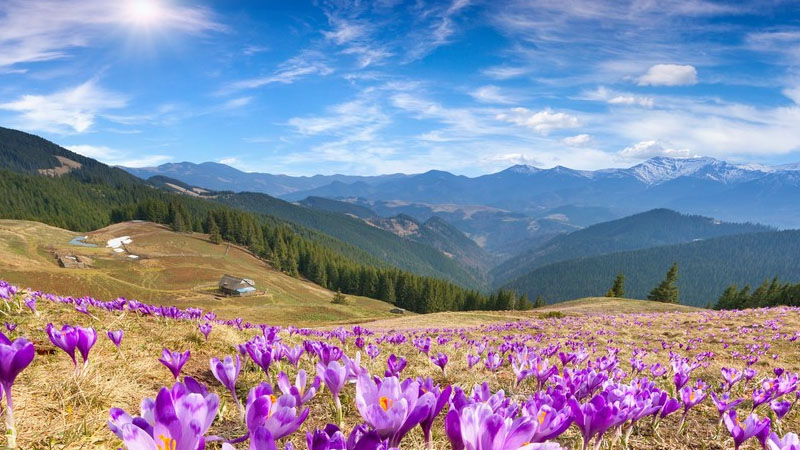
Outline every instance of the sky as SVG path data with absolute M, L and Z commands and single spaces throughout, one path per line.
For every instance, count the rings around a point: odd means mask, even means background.
M 0 2 L 0 125 L 38 134 L 76 152 L 110 164 L 141 167 L 181 161 L 225 163 L 242 170 L 297 175 L 415 173 L 436 169 L 471 176 L 499 171 L 514 164 L 585 169 L 631 166 L 653 156 L 709 156 L 739 163 L 782 164 L 800 161 L 800 5 L 797 1 L 607 0 L 409 0 L 338 1 L 4 0 Z

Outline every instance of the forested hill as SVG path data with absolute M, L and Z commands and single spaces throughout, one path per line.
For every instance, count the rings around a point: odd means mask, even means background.
M 774 228 L 758 224 L 721 222 L 712 218 L 695 215 L 686 215 L 667 209 L 656 209 L 614 220 L 593 225 L 581 230 L 556 237 L 543 245 L 509 260 L 493 269 L 492 273 L 496 285 L 501 285 L 533 270 L 556 262 L 631 250 L 636 250 L 737 234 L 774 231 Z
M 265 214 L 326 234 L 356 247 L 391 266 L 452 281 L 471 288 L 483 288 L 488 284 L 486 278 L 476 271 L 470 271 L 463 267 L 454 259 L 447 256 L 433 247 L 403 238 L 377 227 L 370 225 L 359 219 L 350 217 L 339 213 L 313 209 L 297 205 L 260 193 L 246 193 L 220 193 L 215 201 L 240 209 Z
M 0 218 L 33 220 L 77 231 L 93 230 L 117 222 L 139 219 L 168 224 L 176 231 L 195 231 L 209 233 L 212 239 L 229 241 L 246 246 L 257 255 L 272 261 L 274 267 L 293 276 L 303 276 L 329 289 L 396 302 L 400 306 L 418 312 L 427 312 L 471 308 L 505 308 L 516 303 L 516 298 L 505 292 L 487 296 L 443 280 L 398 269 L 356 247 L 330 236 L 268 215 L 245 212 L 210 200 L 171 193 L 158 189 L 127 173 L 75 154 L 30 134 L 3 128 L 1 161 L 9 162 L 0 171 Z M 35 148 L 36 155 L 49 162 L 36 165 L 26 151 Z M 66 159 L 68 169 L 49 171 L 63 166 L 66 162 L 56 156 Z
M 776 276 L 790 282 L 800 281 L 800 231 L 792 230 L 734 235 L 687 243 L 571 260 L 552 264 L 536 269 L 506 284 L 505 288 L 514 289 L 533 298 L 540 294 L 550 303 L 576 298 L 603 295 L 609 288 L 618 273 L 624 273 L 626 296 L 632 298 L 646 298 L 651 289 L 662 280 L 671 264 L 677 261 L 679 265 L 678 283 L 680 303 L 701 307 L 713 304 L 730 283 L 757 285 Z

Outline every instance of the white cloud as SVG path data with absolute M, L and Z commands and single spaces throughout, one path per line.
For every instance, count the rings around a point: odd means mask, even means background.
M 652 108 L 654 105 L 654 100 L 652 97 L 633 95 L 635 94 L 614 91 L 600 85 L 596 90 L 582 93 L 584 94 L 578 98 L 596 101 L 602 101 L 616 105 L 639 106 L 647 108 Z
M 235 157 L 228 157 L 217 160 L 219 163 L 231 166 L 234 166 L 240 163 L 240 162 L 239 158 Z
M 321 52 L 315 51 L 304 51 L 296 56 L 280 64 L 270 75 L 258 77 L 232 82 L 222 89 L 221 93 L 257 88 L 271 84 L 290 84 L 301 78 L 307 77 L 313 75 L 325 76 L 332 73 L 334 70 L 325 63 L 325 57 Z
M 105 111 L 125 107 L 128 99 L 117 93 L 97 86 L 96 80 L 90 80 L 78 86 L 46 95 L 27 94 L 20 97 L 16 100 L 0 104 L 0 109 L 12 111 L 19 113 L 18 120 L 23 127 L 28 129 L 59 133 L 80 133 L 88 131 L 95 122 L 97 117 L 102 115 Z
M 646 159 L 658 156 L 675 157 L 689 157 L 696 156 L 690 149 L 678 149 L 674 148 L 668 144 L 657 140 L 650 140 L 636 143 L 626 148 L 619 152 L 620 156 L 631 160 Z
M 581 134 L 565 138 L 561 140 L 566 145 L 575 147 L 584 146 L 590 143 L 592 139 L 590 135 L 586 134 Z
M 654 103 L 653 99 L 649 97 L 643 97 L 628 95 L 619 95 L 621 96 L 616 96 L 609 99 L 608 103 L 612 104 L 623 105 L 636 105 L 648 108 L 652 108 Z
M 129 10 L 131 1 L 85 0 L 66 3 L 60 0 L 5 0 L 0 3 L 0 67 L 17 64 L 44 61 L 68 57 L 72 49 L 92 46 L 94 42 L 102 41 L 110 29 L 118 30 L 122 26 L 129 26 L 134 33 L 137 27 Z M 210 10 L 202 7 L 181 6 L 162 1 L 158 6 L 157 15 L 149 26 L 186 33 L 200 33 L 208 31 L 221 31 L 226 28 L 218 22 Z
M 502 80 L 514 78 L 521 76 L 529 72 L 529 69 L 523 67 L 505 66 L 494 66 L 496 67 L 491 67 L 484 70 L 481 72 L 485 75 L 492 78 Z
M 227 101 L 222 105 L 223 109 L 235 109 L 240 108 L 246 106 L 252 102 L 253 98 L 251 97 L 241 97 L 235 98 Z
M 65 147 L 74 152 L 90 158 L 92 158 L 112 166 L 117 165 L 129 167 L 151 167 L 169 161 L 173 157 L 165 155 L 155 155 L 133 156 L 130 152 L 111 148 L 104 146 L 82 145 L 73 145 Z
M 342 136 L 346 136 L 351 140 L 371 140 L 374 132 L 388 124 L 389 118 L 382 112 L 378 106 L 364 99 L 358 99 L 328 108 L 327 115 L 308 117 L 297 117 L 289 119 L 288 124 L 294 127 L 298 133 L 305 135 L 316 135 L 320 134 Z
M 526 108 L 518 107 L 513 109 L 508 113 L 502 113 L 495 116 L 497 120 L 499 120 L 530 128 L 535 131 L 541 134 L 546 135 L 554 130 L 572 128 L 579 126 L 579 122 L 577 118 L 571 115 L 560 112 L 553 112 L 550 108 L 540 111 L 533 111 Z
M 638 79 L 638 84 L 642 86 L 650 85 L 655 86 L 676 86 L 693 85 L 697 83 L 697 72 L 694 66 L 690 65 L 662 64 L 657 64 L 649 68 L 647 72 Z
M 483 103 L 504 104 L 510 104 L 515 103 L 515 100 L 508 95 L 502 92 L 502 91 L 498 86 L 490 85 L 485 85 L 471 92 L 470 95 L 476 100 Z

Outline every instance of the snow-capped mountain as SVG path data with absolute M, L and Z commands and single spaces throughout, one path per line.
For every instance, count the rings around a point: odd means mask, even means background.
M 652 186 L 658 184 L 681 177 L 703 178 L 727 184 L 752 180 L 761 177 L 771 170 L 752 165 L 737 165 L 709 157 L 681 158 L 655 157 L 626 170 L 642 182 Z

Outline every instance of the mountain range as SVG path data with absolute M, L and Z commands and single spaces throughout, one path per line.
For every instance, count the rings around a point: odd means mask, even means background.
M 245 173 L 224 165 L 180 163 L 148 169 L 115 169 L 29 134 L 0 127 L 0 195 L 0 217 L 36 220 L 81 232 L 116 222 L 139 218 L 210 233 L 212 222 L 227 233 L 224 238 L 250 246 L 270 258 L 281 269 L 325 285 L 334 280 L 350 292 L 369 292 L 385 299 L 394 295 L 388 283 L 399 289 L 408 272 L 430 278 L 416 280 L 414 289 L 431 288 L 430 292 L 402 290 L 404 301 L 417 312 L 461 307 L 463 288 L 487 292 L 493 289 L 514 290 L 532 297 L 541 294 L 550 302 L 603 293 L 619 271 L 629 278 L 631 296 L 644 297 L 673 261 L 681 264 L 680 286 L 686 303 L 702 305 L 714 300 L 729 283 L 754 283 L 771 276 L 796 281 L 798 232 L 777 230 L 795 225 L 800 207 L 800 171 L 798 166 L 769 167 L 733 164 L 709 158 L 655 158 L 627 169 L 585 171 L 514 166 L 498 173 L 471 178 L 437 170 L 416 175 L 397 174 L 380 177 L 292 177 Z M 282 188 L 282 199 L 259 191 Z M 381 270 L 382 282 L 369 278 L 370 270 Z M 738 214 L 747 217 L 736 222 L 723 219 Z M 239 191 L 233 185 L 261 188 Z M 687 214 L 694 208 L 702 209 L 703 215 Z M 339 275 L 351 277 L 352 282 L 342 283 Z M 201 184 L 190 181 L 201 174 Z

